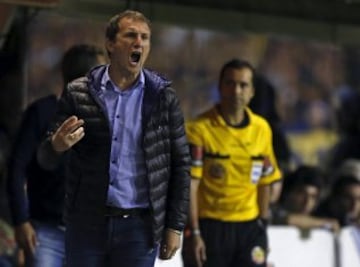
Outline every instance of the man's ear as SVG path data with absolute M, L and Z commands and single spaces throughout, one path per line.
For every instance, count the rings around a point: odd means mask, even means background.
M 106 49 L 110 54 L 113 50 L 113 42 L 111 40 L 107 39 L 105 41 L 105 47 Z
M 252 86 L 252 91 L 251 95 L 250 100 L 254 97 L 255 93 L 255 88 L 256 87 Z

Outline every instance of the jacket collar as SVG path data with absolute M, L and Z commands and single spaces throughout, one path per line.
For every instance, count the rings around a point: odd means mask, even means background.
M 160 92 L 167 87 L 171 86 L 171 81 L 167 79 L 160 74 L 154 71 L 147 69 L 143 69 L 145 80 L 144 94 L 143 103 L 142 109 L 143 125 L 146 125 L 152 110 L 154 104 L 159 97 Z M 88 86 L 91 94 L 95 96 L 99 95 L 101 91 L 101 84 L 102 78 L 107 68 L 107 65 L 101 65 L 92 69 L 87 75 L 89 83 Z
M 147 69 L 143 69 L 144 74 L 145 78 L 145 91 L 150 91 L 148 95 L 156 94 L 161 90 L 171 85 L 171 81 L 170 81 L 164 77 L 154 71 Z M 102 65 L 95 67 L 89 72 L 87 76 L 89 80 L 89 85 L 91 89 L 97 91 L 101 90 L 101 81 L 105 71 L 106 71 L 107 66 L 105 65 Z

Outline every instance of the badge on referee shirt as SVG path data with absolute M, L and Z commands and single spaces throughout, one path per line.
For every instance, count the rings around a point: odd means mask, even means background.
M 221 178 L 225 176 L 226 171 L 223 165 L 222 165 L 218 163 L 212 163 L 209 167 L 209 171 L 210 175 L 214 178 Z
M 262 175 L 263 169 L 263 159 L 253 158 L 252 161 L 251 172 L 250 177 L 251 175 L 251 181 L 253 184 L 257 184 L 260 179 Z

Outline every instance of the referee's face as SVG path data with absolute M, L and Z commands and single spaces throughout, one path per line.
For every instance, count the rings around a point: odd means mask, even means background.
M 254 94 L 254 89 L 252 81 L 252 76 L 253 74 L 251 70 L 247 68 L 236 69 L 234 68 L 230 68 L 225 71 L 222 79 L 220 82 L 220 90 L 221 104 L 233 109 L 237 110 L 245 108 L 249 103 Z

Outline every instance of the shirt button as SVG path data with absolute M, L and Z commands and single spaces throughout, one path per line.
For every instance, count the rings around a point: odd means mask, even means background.
M 115 164 L 117 162 L 114 160 L 112 160 L 112 163 Z
M 121 117 L 118 115 L 116 115 L 117 120 L 119 118 Z

